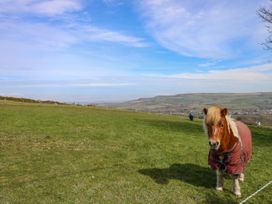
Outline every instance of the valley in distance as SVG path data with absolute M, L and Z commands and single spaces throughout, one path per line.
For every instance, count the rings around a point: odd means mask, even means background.
M 140 112 L 151 112 L 155 113 L 168 114 L 188 116 L 191 111 L 197 119 L 203 117 L 202 111 L 204 107 L 208 107 L 214 105 L 219 105 L 228 108 L 229 112 L 233 118 L 244 121 L 246 123 L 251 125 L 255 125 L 260 122 L 261 125 L 268 126 L 272 126 L 272 92 L 259 92 L 257 93 L 201 93 L 185 94 L 181 94 L 166 96 L 158 96 L 150 98 L 142 98 L 121 103 L 105 104 L 101 104 L 104 106 L 120 109 L 125 109 Z

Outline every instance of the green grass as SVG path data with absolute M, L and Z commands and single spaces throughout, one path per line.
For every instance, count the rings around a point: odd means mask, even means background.
M 207 166 L 207 155 L 208 151 L 207 140 L 203 132 L 201 121 L 189 121 L 176 116 L 172 116 L 101 109 L 92 107 L 86 107 L 58 105 L 30 104 L 11 102 L 0 102 L 0 203 L 159 203 L 237 203 L 271 180 L 272 158 L 272 129 L 251 127 L 253 134 L 254 158 L 246 170 L 246 182 L 241 184 L 243 198 L 238 199 L 230 193 L 231 180 L 226 180 L 226 191 L 217 193 L 214 188 L 215 180 L 215 173 Z M 272 199 L 272 187 L 270 186 L 251 199 L 248 203 L 269 203 Z

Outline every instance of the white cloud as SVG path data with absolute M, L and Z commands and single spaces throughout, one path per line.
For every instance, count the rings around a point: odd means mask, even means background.
M 25 41 L 32 41 L 32 44 L 44 46 L 59 47 L 63 47 L 82 42 L 110 42 L 119 43 L 127 46 L 136 47 L 145 47 L 149 45 L 141 38 L 135 37 L 120 31 L 116 31 L 103 28 L 92 25 L 88 20 L 84 22 L 77 20 L 77 14 L 73 14 L 65 15 L 68 13 L 75 11 L 80 11 L 84 10 L 83 4 L 83 0 L 2 0 L 0 3 L 0 13 L 5 14 L 6 15 L 0 16 L 0 26 L 1 36 L 9 36 L 9 38 L 18 39 L 20 42 Z M 49 21 L 44 19 L 43 22 L 39 21 L 33 21 L 33 18 L 10 18 L 14 14 L 18 17 L 22 14 L 28 14 L 41 15 L 47 17 L 53 17 L 58 15 L 58 18 L 53 18 Z M 57 19 L 57 23 L 53 21 Z
M 15 13 L 13 14 L 23 13 L 36 14 L 48 16 L 53 16 L 63 14 L 67 12 L 69 12 L 78 11 L 82 9 L 82 4 L 81 0 L 39 0 L 41 1 L 33 0 L 2 0 L 0 3 L 0 13 Z
M 45 23 L 37 23 L 25 21 L 17 20 L 7 20 L 1 19 L 0 24 L 1 39 L 2 43 L 2 49 L 4 45 L 6 49 L 11 49 L 11 47 L 20 47 L 24 46 L 27 48 L 32 47 L 37 51 L 43 49 L 48 49 L 55 50 L 61 48 L 66 48 L 73 45 L 84 42 L 106 42 L 115 43 L 131 47 L 137 47 L 139 48 L 148 46 L 144 39 L 120 32 L 97 27 L 92 25 L 82 24 L 74 24 L 64 23 L 56 25 L 44 22 Z
M 240 81 L 257 81 L 268 80 L 272 80 L 272 72 L 271 74 L 272 68 L 272 64 L 264 64 L 266 65 L 262 65 L 253 67 L 245 68 L 241 68 L 222 70 L 211 70 L 207 72 L 195 73 L 186 73 L 173 75 L 172 77 L 177 78 L 183 79 L 202 80 L 213 80 L 217 81 L 219 80 Z
M 153 37 L 164 47 L 183 55 L 206 58 L 228 58 L 240 53 L 248 46 L 256 46 L 265 38 L 264 25 L 260 26 L 261 22 L 256 14 L 256 10 L 267 0 L 253 1 L 244 1 L 240 0 L 234 1 L 194 0 L 185 0 L 181 1 L 175 0 L 143 0 L 139 5 L 145 19 L 147 27 Z
M 135 37 L 128 35 L 123 34 L 120 32 L 111 31 L 106 29 L 103 29 L 91 26 L 85 26 L 78 29 L 82 31 L 82 38 L 85 38 L 86 40 L 95 41 L 102 41 L 117 42 L 126 45 L 134 47 L 147 47 L 148 45 L 143 39 L 136 37 Z
M 88 82 L 70 83 L 65 82 L 61 83 L 62 82 L 54 83 L 50 82 L 46 83 L 37 83 L 21 82 L 17 83 L 16 85 L 12 85 L 13 87 L 28 88 L 73 88 L 107 88 L 120 87 L 135 86 L 135 84 L 133 83 L 111 83 L 107 82 L 92 83 Z
M 211 67 L 219 63 L 220 62 L 222 61 L 220 60 L 211 60 L 206 62 L 205 62 L 198 65 L 200 67 Z
M 81 10 L 82 6 L 81 7 L 80 1 L 76 0 L 53 0 L 49 1 L 43 1 L 40 3 L 38 3 L 34 4 L 32 9 L 33 9 L 39 13 L 47 15 L 52 16 L 60 14 L 67 12 L 76 11 Z
M 56 47 L 54 48 L 63 47 L 76 43 L 78 40 L 76 36 L 70 31 L 64 27 L 59 27 L 45 23 L 36 23 L 24 21 L 16 20 L 8 20 L 0 22 L 0 26 L 1 36 L 3 40 L 4 38 L 6 42 L 5 44 L 18 42 L 21 44 L 25 43 L 26 45 L 30 45 L 36 47 Z

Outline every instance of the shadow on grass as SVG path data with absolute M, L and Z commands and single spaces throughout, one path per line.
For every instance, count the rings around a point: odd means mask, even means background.
M 141 169 L 138 171 L 139 173 L 150 177 L 157 183 L 163 185 L 167 185 L 171 179 L 176 180 L 180 180 L 180 181 L 188 183 L 197 187 L 204 187 L 208 189 L 213 189 L 205 193 L 205 198 L 203 201 L 208 204 L 212 204 L 216 203 L 221 204 L 232 204 L 239 203 L 235 199 L 231 197 L 219 196 L 218 192 L 216 192 L 215 187 L 216 179 L 215 172 L 211 170 L 211 169 L 207 167 L 203 167 L 198 165 L 189 163 L 183 164 L 173 164 L 168 168 L 157 168 Z
M 138 171 L 141 174 L 148 176 L 150 176 L 156 183 L 161 184 L 168 184 L 171 179 L 179 180 L 190 184 L 196 186 L 201 186 L 207 188 L 214 188 L 215 182 L 215 173 L 210 168 L 188 163 L 184 163 L 186 164 L 173 164 L 168 168 L 158 168 L 142 169 Z

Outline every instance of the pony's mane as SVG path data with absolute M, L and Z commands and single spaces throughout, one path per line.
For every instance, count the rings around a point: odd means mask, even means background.
M 207 127 L 208 124 L 214 124 L 218 123 L 221 117 L 221 108 L 216 106 L 213 106 L 208 109 L 207 115 L 204 115 L 203 126 L 205 133 L 208 134 Z M 228 115 L 225 116 L 228 125 L 229 131 L 231 130 L 234 136 L 238 138 L 240 142 L 240 136 L 238 131 L 237 126 L 235 122 L 235 119 L 232 118 Z
M 239 141 L 241 141 L 240 136 L 238 131 L 237 126 L 235 122 L 235 119 L 231 118 L 229 115 L 225 115 L 227 116 L 225 117 L 227 121 L 229 130 L 231 130 L 234 136 L 238 138 Z

